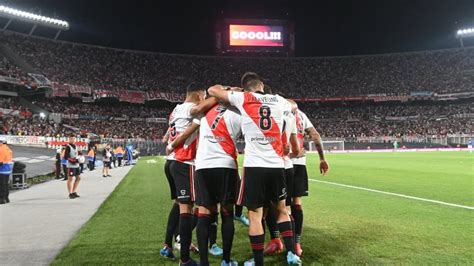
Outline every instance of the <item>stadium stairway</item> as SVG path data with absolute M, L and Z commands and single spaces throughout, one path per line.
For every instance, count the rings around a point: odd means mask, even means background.
M 69 200 L 65 181 L 56 180 L 37 185 L 25 190 L 10 194 L 10 203 L 0 206 L 0 251 L 1 265 L 49 265 L 66 244 L 71 240 L 79 229 L 89 220 L 99 207 L 132 168 L 132 166 L 111 169 L 110 173 L 113 177 L 103 178 L 101 174 L 101 168 L 91 172 L 87 171 L 83 174 L 78 193 L 81 197 L 76 199 Z
M 19 55 L 11 49 L 11 48 L 4 44 L 0 44 L 0 54 L 4 56 L 9 62 L 17 66 L 27 73 L 42 74 L 36 70 L 26 61 Z

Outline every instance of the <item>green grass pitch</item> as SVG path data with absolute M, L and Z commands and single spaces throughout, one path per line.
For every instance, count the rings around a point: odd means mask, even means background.
M 310 181 L 310 196 L 305 198 L 303 202 L 305 220 L 302 241 L 304 265 L 335 264 L 474 264 L 474 210 L 459 208 L 345 187 Z M 168 213 L 171 205 L 167 183 L 163 172 L 164 158 L 147 158 L 141 159 L 93 217 L 83 227 L 52 263 L 56 265 L 87 264 L 116 264 L 131 265 L 144 264 L 177 265 L 177 261 L 166 260 L 158 255 L 162 246 Z M 412 196 L 467 206 L 474 206 L 474 155 L 467 152 L 423 152 L 411 153 L 328 154 L 331 171 L 327 176 L 321 177 L 317 166 L 318 158 L 314 155 L 307 155 L 310 179 L 320 180 Z M 236 223 L 236 232 L 232 255 L 241 263 L 252 256 L 245 226 Z M 285 265 L 283 255 L 265 257 L 266 265 Z M 220 258 L 211 258 L 211 265 L 220 265 Z M 148 164 L 147 159 L 155 159 L 157 164 Z M 217 237 L 220 244 L 220 229 Z

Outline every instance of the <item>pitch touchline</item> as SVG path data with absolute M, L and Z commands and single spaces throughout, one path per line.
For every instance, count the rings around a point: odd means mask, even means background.
M 361 187 L 331 182 L 313 179 L 309 179 L 310 181 L 328 184 L 338 186 L 356 189 L 361 190 L 378 193 L 395 196 L 405 198 L 421 201 L 440 204 L 443 205 L 454 207 L 467 209 L 472 210 L 474 210 L 474 207 L 449 203 L 441 201 L 426 199 L 407 195 L 389 192 L 372 189 Z

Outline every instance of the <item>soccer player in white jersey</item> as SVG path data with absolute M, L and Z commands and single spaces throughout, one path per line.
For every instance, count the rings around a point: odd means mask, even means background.
M 180 254 L 180 265 L 197 265 L 189 256 L 192 234 L 192 224 L 193 220 L 192 209 L 195 196 L 194 185 L 194 161 L 197 149 L 197 132 L 191 135 L 181 144 L 173 146 L 173 141 L 181 135 L 193 123 L 198 125 L 200 123 L 199 119 L 194 119 L 191 113 L 192 108 L 204 100 L 206 94 L 204 89 L 199 87 L 194 84 L 190 84 L 187 89 L 187 94 L 185 102 L 176 106 L 169 118 L 169 144 L 167 148 L 173 150 L 166 159 L 171 162 L 165 165 L 165 171 L 170 187 L 172 198 L 177 200 L 179 204 L 179 229 L 181 245 Z M 164 248 L 160 251 L 160 255 L 173 258 L 168 234 L 174 231 L 167 229 L 167 234 Z M 170 217 L 174 213 L 172 209 L 168 222 L 168 226 L 174 220 L 176 223 L 176 217 Z
M 293 190 L 291 212 L 295 222 L 295 251 L 298 256 L 302 256 L 301 239 L 303 220 L 302 197 L 308 196 L 308 178 L 306 166 L 306 159 L 303 155 L 303 157 L 292 159 L 294 172 L 293 185 Z M 297 135 L 302 149 L 304 149 L 304 138 L 305 134 L 309 136 L 310 140 L 314 142 L 320 159 L 320 174 L 325 175 L 329 170 L 329 166 L 325 159 L 322 141 L 320 135 L 306 115 L 302 111 L 298 109 L 295 114 L 298 135 Z
M 208 105 L 203 108 L 196 108 L 195 113 L 199 112 L 203 113 L 200 123 L 199 142 L 195 163 L 196 169 L 196 176 L 195 180 L 196 192 L 196 203 L 199 207 L 197 227 L 197 234 L 198 244 L 200 251 L 200 265 L 209 266 L 207 247 L 208 243 L 210 226 L 213 221 L 213 215 L 217 214 L 217 208 L 219 203 L 222 220 L 223 259 L 221 263 L 222 266 L 238 265 L 236 261 L 231 261 L 230 256 L 234 233 L 233 206 L 236 201 L 237 186 L 239 179 L 237 167 L 237 158 L 236 139 L 241 133 L 241 117 L 237 110 L 233 111 L 229 110 L 229 108 L 214 101 L 214 105 L 210 106 Z M 205 105 L 207 101 L 213 102 L 211 98 L 199 105 Z M 221 86 L 217 85 L 218 90 L 224 88 Z
M 284 171 L 283 148 L 282 142 L 284 102 L 284 98 L 274 95 L 263 94 L 264 85 L 261 78 L 255 73 L 248 72 L 242 76 L 242 86 L 245 92 L 226 91 L 213 87 L 208 90 L 209 94 L 230 105 L 236 107 L 242 115 L 242 132 L 245 138 L 244 174 L 243 173 L 239 194 L 238 201 L 248 208 L 250 221 L 249 236 L 254 258 L 253 265 L 263 265 L 264 231 L 262 226 L 263 210 L 264 205 L 272 203 L 276 206 L 278 226 L 284 241 L 287 252 L 287 262 L 291 265 L 297 265 L 301 264 L 300 258 L 294 254 L 293 233 L 290 219 L 285 205 L 286 189 Z
M 297 136 L 296 120 L 294 116 L 294 111 L 296 111 L 297 107 L 293 100 L 287 100 L 284 111 L 284 128 L 282 136 L 282 142 L 284 149 L 285 175 L 287 198 L 286 199 L 286 204 L 292 224 L 292 228 L 294 231 L 294 220 L 291 214 L 291 203 L 293 192 L 293 165 L 290 156 L 295 157 L 301 156 L 299 144 Z M 265 222 L 268 227 L 271 239 L 267 244 L 264 250 L 264 254 L 267 255 L 279 253 L 283 251 L 283 244 L 281 241 L 276 219 L 275 212 L 271 209 L 266 211 Z M 272 94 L 272 89 L 266 85 L 265 88 L 265 94 Z

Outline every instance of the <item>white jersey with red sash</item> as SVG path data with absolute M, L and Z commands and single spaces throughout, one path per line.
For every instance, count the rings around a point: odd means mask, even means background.
M 295 116 L 297 129 L 297 135 L 301 150 L 302 149 L 304 149 L 304 139 L 305 131 L 310 128 L 314 127 L 310 120 L 308 118 L 305 113 L 298 109 Z M 294 158 L 292 159 L 293 165 L 306 165 L 306 157 L 304 156 L 300 158 Z
M 193 103 L 186 102 L 181 104 L 178 104 L 170 115 L 169 120 L 169 142 L 173 141 L 181 134 L 193 123 L 200 124 L 199 119 L 195 119 L 191 116 L 190 111 L 196 105 Z M 175 147 L 173 152 L 166 158 L 169 160 L 174 160 L 182 162 L 187 164 L 194 165 L 194 160 L 196 156 L 197 145 L 198 141 L 198 132 L 194 132 L 182 145 Z
M 297 134 L 296 120 L 291 110 L 291 105 L 288 101 L 286 105 L 286 107 L 284 111 L 284 128 L 282 136 L 282 142 L 283 146 L 290 145 L 289 141 L 290 139 L 291 134 Z M 289 169 L 293 168 L 293 164 L 292 161 L 288 155 L 287 155 L 285 156 L 284 157 L 284 161 L 285 169 Z
M 195 162 L 196 170 L 210 168 L 226 168 L 237 169 L 237 160 L 236 139 L 241 133 L 241 116 L 221 105 L 214 105 L 201 119 L 199 138 L 199 143 Z
M 242 116 L 242 132 L 245 137 L 245 146 L 244 167 L 279 168 L 284 168 L 282 139 L 283 117 L 285 99 L 279 96 L 275 95 L 247 92 L 239 92 L 229 91 L 228 96 L 230 104 L 236 107 L 240 112 Z

